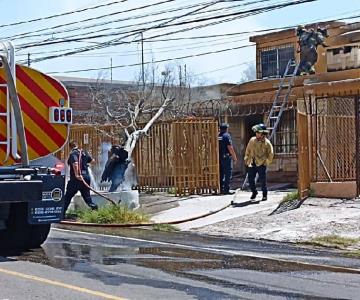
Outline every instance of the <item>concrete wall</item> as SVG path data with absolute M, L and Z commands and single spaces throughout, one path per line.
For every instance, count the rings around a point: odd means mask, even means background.
M 314 182 L 310 184 L 311 189 L 317 197 L 336 198 L 342 198 L 351 199 L 357 197 L 357 186 L 355 181 L 350 181 L 348 182 L 318 182 L 314 183 Z

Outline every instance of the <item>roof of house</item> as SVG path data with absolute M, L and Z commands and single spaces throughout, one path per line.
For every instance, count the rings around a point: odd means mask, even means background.
M 267 42 L 276 40 L 280 38 L 284 39 L 285 38 L 295 37 L 295 31 L 296 27 L 291 27 L 293 28 L 284 28 L 284 29 L 266 33 L 261 35 L 252 36 L 249 38 L 250 42 L 260 43 L 263 42 Z M 328 22 L 323 22 L 307 24 L 304 26 L 308 28 L 319 27 L 331 27 L 329 28 L 335 27 L 335 28 L 346 25 L 347 24 L 343 22 L 331 21 L 326 21 Z

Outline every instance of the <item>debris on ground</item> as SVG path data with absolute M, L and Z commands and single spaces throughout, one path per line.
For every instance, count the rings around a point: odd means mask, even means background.
M 272 215 L 273 209 L 255 212 L 250 214 L 191 230 L 199 233 L 244 238 L 248 238 L 272 240 L 284 242 L 308 242 L 317 238 L 329 236 L 337 236 L 352 239 L 358 239 L 360 230 L 360 202 L 358 199 L 352 200 L 330 199 L 318 198 L 309 198 L 303 202 L 299 208 Z M 351 249 L 360 249 L 360 242 L 351 245 Z

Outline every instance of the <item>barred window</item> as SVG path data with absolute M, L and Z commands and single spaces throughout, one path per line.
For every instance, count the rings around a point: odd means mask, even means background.
M 273 143 L 274 150 L 275 154 L 297 154 L 297 143 L 296 120 L 296 109 L 292 109 L 287 111 L 282 114 L 281 119 L 274 136 Z
M 270 77 L 280 77 L 284 74 L 287 64 L 290 59 L 295 59 L 295 55 L 294 46 L 288 44 L 284 45 L 274 48 L 265 48 L 260 50 L 261 68 L 261 78 Z

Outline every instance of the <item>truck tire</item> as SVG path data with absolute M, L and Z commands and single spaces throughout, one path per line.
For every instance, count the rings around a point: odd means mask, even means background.
M 28 224 L 29 236 L 30 238 L 27 243 L 27 248 L 38 248 L 44 243 L 47 238 L 48 235 L 51 227 L 51 224 L 33 225 Z
M 11 205 L 9 217 L 6 223 L 6 229 L 0 231 L 0 241 L 1 239 L 0 249 L 13 249 L 24 250 L 32 248 L 38 248 L 45 241 L 50 230 L 50 224 L 32 225 L 27 222 L 27 203 L 15 203 Z
M 24 209 L 25 203 L 15 203 L 11 204 L 8 218 L 5 223 L 7 229 L 1 230 L 0 236 L 2 241 L 1 245 L 1 249 L 23 249 L 25 245 L 25 240 L 27 240 L 27 234 L 24 229 L 24 221 L 26 221 L 26 216 L 23 212 L 27 209 Z

